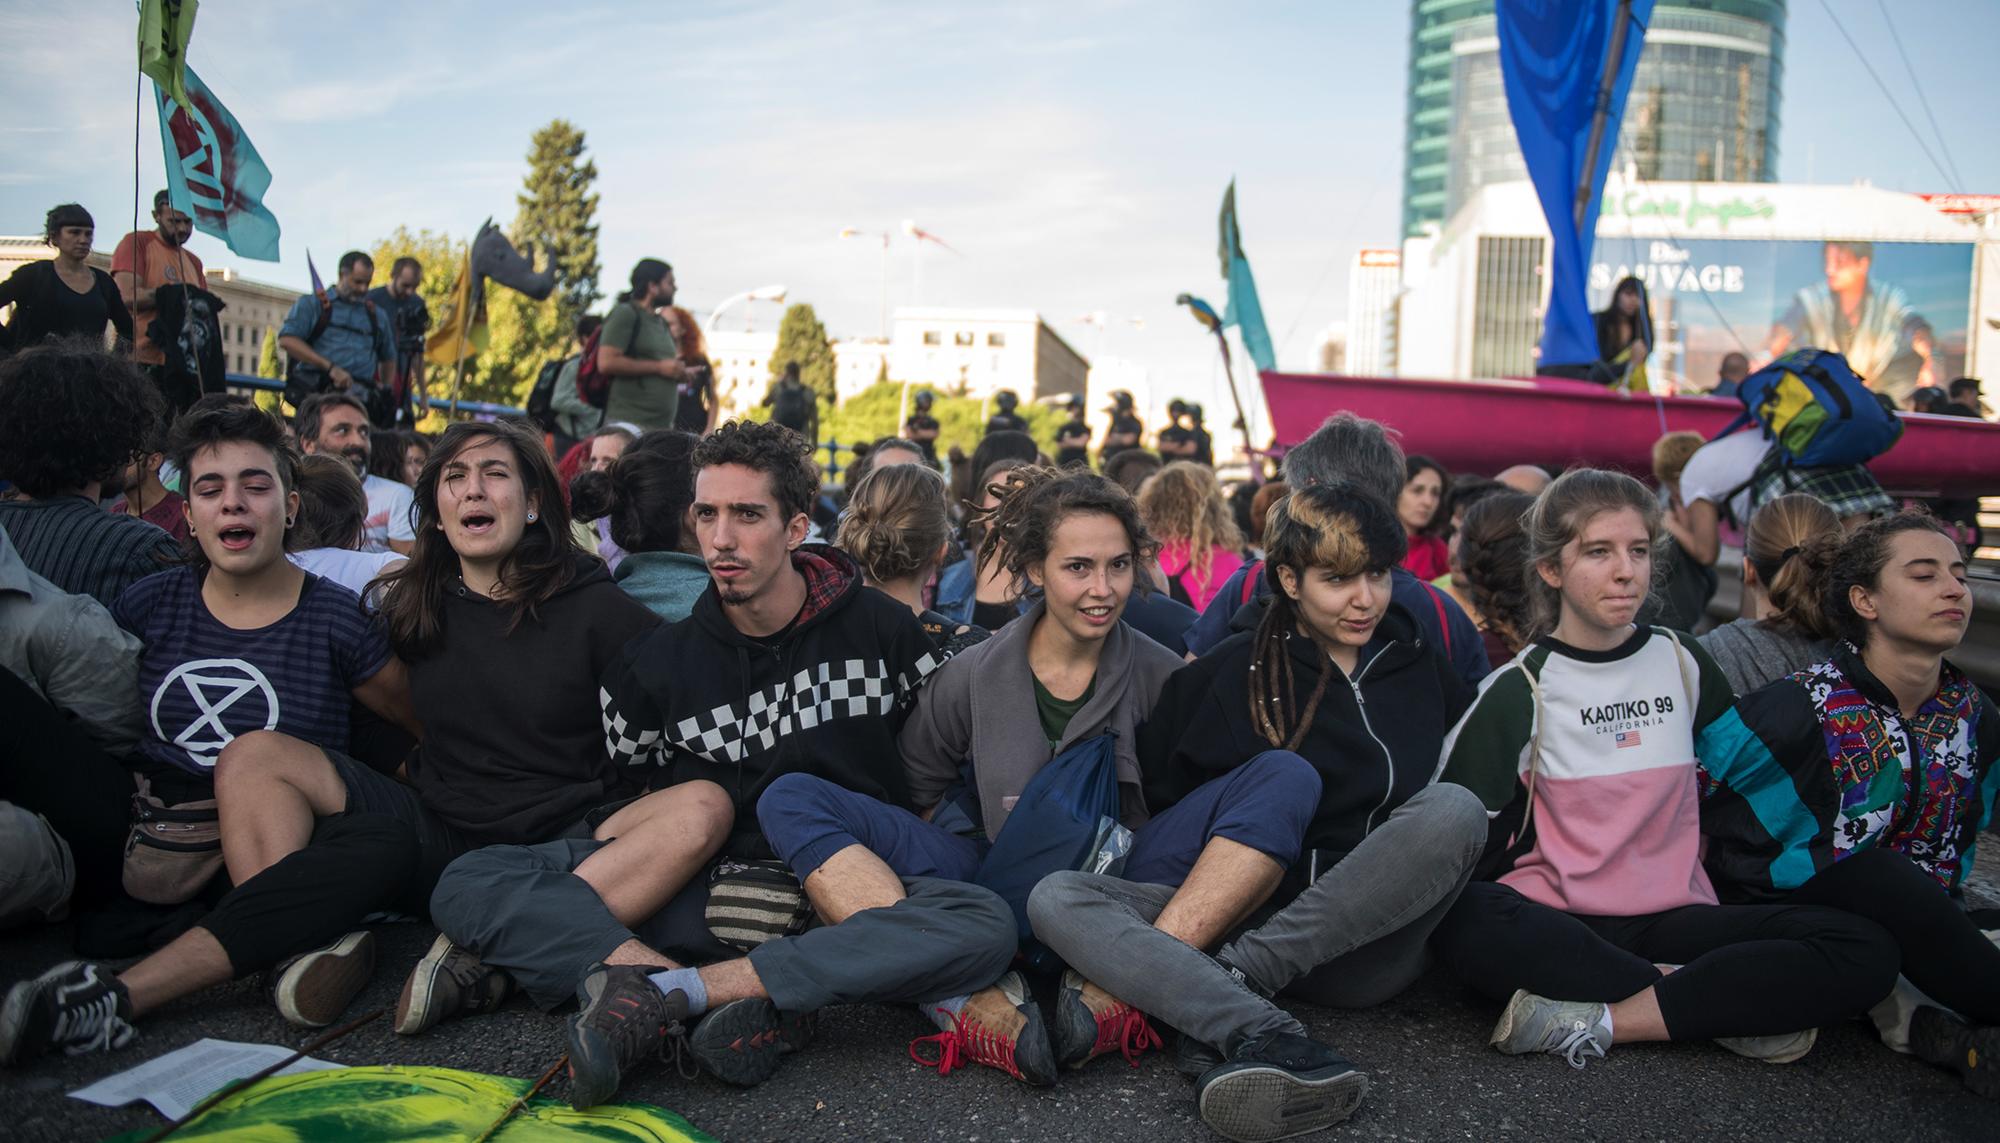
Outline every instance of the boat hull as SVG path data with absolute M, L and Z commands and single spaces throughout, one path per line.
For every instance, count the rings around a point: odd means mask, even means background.
M 1687 430 L 1712 438 L 1743 410 L 1737 401 L 1717 398 L 1623 396 L 1589 383 L 1550 378 L 1491 381 L 1453 381 L 1271 372 L 1261 375 L 1279 449 L 1298 443 L 1332 413 L 1346 410 L 1397 429 L 1406 452 L 1430 455 L 1454 471 L 1491 474 L 1514 464 L 1533 463 L 1555 470 L 1581 465 L 1620 469 L 1643 477 L 1650 473 L 1652 444 L 1665 432 Z M 1893 448 L 1868 466 L 1887 489 L 1909 496 L 1971 497 L 2000 494 L 2000 425 L 1964 418 L 1902 412 L 1907 431 Z

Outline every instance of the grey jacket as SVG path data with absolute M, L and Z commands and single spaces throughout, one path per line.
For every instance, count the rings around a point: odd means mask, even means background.
M 129 752 L 143 731 L 138 685 L 138 662 L 142 641 L 118 625 L 104 606 L 88 596 L 67 594 L 26 566 L 4 532 L 0 529 L 0 667 L 14 674 L 53 706 L 76 720 L 80 730 L 115 756 Z
M 1046 610 L 1040 601 L 1028 613 L 1002 627 L 991 638 L 957 655 L 928 680 L 899 738 L 912 804 L 924 811 L 937 804 L 970 760 L 987 837 L 997 837 L 1025 784 L 1055 755 L 1080 740 L 1112 729 L 1117 735 L 1114 751 L 1128 827 L 1146 820 L 1136 753 L 1137 727 L 1147 718 L 1167 678 L 1184 663 L 1180 657 L 1121 622 L 1107 635 L 1090 701 L 1072 719 L 1057 750 L 1052 754 L 1038 718 L 1028 655 L 1029 637 Z

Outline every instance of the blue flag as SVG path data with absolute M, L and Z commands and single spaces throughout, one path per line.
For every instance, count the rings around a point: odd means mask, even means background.
M 1225 194 L 1220 220 L 1220 239 L 1219 254 L 1223 274 L 1228 282 L 1228 298 L 1223 318 L 1223 328 L 1237 327 L 1245 348 L 1260 372 L 1276 370 L 1275 356 L 1262 311 L 1251 269 L 1242 248 L 1234 200 L 1234 183 L 1233 178 Z
M 1504 91 L 1523 158 L 1552 234 L 1550 294 L 1541 347 L 1541 362 L 1546 365 L 1580 365 L 1598 361 L 1600 354 L 1586 292 L 1588 266 L 1606 176 L 1614 153 L 1622 114 L 1654 0 L 1631 0 L 1621 59 L 1611 62 L 1613 69 L 1605 122 L 1592 170 L 1583 171 L 1592 125 L 1621 6 L 1618 0 L 1500 0 L 1496 7 Z M 1589 189 L 1580 226 L 1575 207 L 1584 188 Z
M 181 107 L 155 83 L 170 200 L 174 208 L 190 215 L 197 230 L 221 239 L 230 250 L 246 259 L 278 262 L 280 225 L 261 200 L 271 182 L 271 173 L 239 124 L 190 67 L 185 69 L 185 81 L 192 108 Z

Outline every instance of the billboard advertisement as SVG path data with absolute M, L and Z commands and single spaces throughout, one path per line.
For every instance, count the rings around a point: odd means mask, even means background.
M 1590 271 L 1589 292 L 1593 309 L 1605 309 L 1617 284 L 1630 275 L 1645 284 L 1655 335 L 1647 370 L 1656 383 L 1669 378 L 1681 393 L 1711 389 L 1725 354 L 1743 352 L 1754 369 L 1789 349 L 1810 346 L 1842 353 L 1870 385 L 1905 406 L 1917 386 L 1946 384 L 1964 371 L 1972 298 L 1974 248 L 1972 244 L 1734 239 L 1600 238 Z

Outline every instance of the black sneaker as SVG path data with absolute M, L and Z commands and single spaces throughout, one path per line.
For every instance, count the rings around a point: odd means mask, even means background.
M 404 1035 L 422 1034 L 443 1021 L 460 1015 L 491 1012 L 504 1002 L 513 990 L 513 980 L 505 971 L 485 965 L 477 956 L 441 933 L 408 977 L 398 1000 L 395 1013 L 395 1032 Z
M 707 1070 L 727 1083 L 744 1087 L 759 1085 L 777 1070 L 780 1055 L 786 1051 L 786 1022 L 769 999 L 745 999 L 725 1003 L 699 1018 L 687 1035 L 687 1051 Z M 795 1037 L 803 1030 L 796 1020 L 793 1025 Z M 803 1045 L 803 1040 L 794 1039 L 794 1050 Z
M 2000 1098 L 2000 1027 L 1975 1025 L 1949 1011 L 1933 1006 L 1921 1006 L 1916 1009 L 1911 1020 L 1909 1039 L 1911 1052 L 1924 1061 L 1956 1071 L 1968 1089 L 1988 1099 Z
M 60 1047 L 69 1056 L 124 1048 L 136 1037 L 128 991 L 109 970 L 80 960 L 62 964 L 32 980 L 17 982 L 9 991 L 0 1012 L 0 1066 L 12 1066 Z
M 1369 1087 L 1367 1077 L 1333 1050 L 1300 1034 L 1276 1033 L 1241 1048 L 1229 1059 L 1200 1077 L 1195 1091 L 1201 1119 L 1219 1134 L 1238 1143 L 1263 1143 L 1325 1129 L 1345 1120 L 1355 1111 Z
M 599 965 L 592 968 L 578 987 L 579 1011 L 567 1030 L 571 1105 L 580 1111 L 600 1104 L 614 1097 L 626 1071 L 650 1055 L 665 1050 L 676 1050 L 685 1033 L 682 1022 L 687 1012 L 687 996 L 679 990 L 664 993 L 648 978 L 652 972 L 666 971 L 664 966 Z
M 1188 1077 L 1197 1079 L 1225 1062 L 1221 1053 L 1210 1045 L 1182 1032 L 1176 1033 L 1171 1052 L 1171 1062 L 1176 1071 Z

